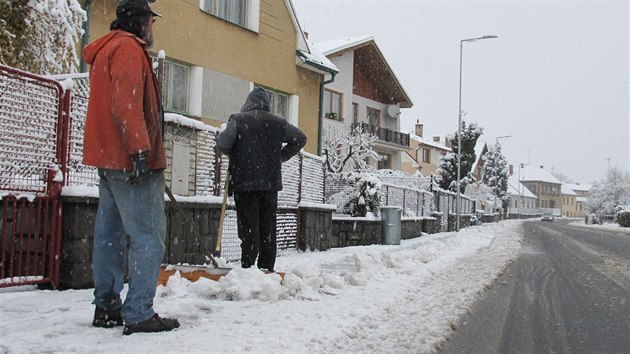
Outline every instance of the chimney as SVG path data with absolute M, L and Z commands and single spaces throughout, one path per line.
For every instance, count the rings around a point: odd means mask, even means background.
M 418 119 L 417 122 L 415 125 L 415 135 L 416 135 L 422 138 L 423 136 L 423 124 L 420 124 Z
M 509 166 L 509 176 L 513 176 L 513 166 L 511 163 Z
M 433 138 L 433 142 L 439 143 L 440 141 L 440 137 L 438 136 L 434 136 Z

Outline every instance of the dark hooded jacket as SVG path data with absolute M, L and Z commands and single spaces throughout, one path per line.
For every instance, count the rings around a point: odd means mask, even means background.
M 217 148 L 223 153 L 229 156 L 229 167 L 231 175 L 233 190 L 237 192 L 248 191 L 282 191 L 282 179 L 281 168 L 282 162 L 286 161 L 299 152 L 306 143 L 307 139 L 302 131 L 289 123 L 284 119 L 270 113 L 269 97 L 264 89 L 256 88 L 249 94 L 245 103 L 241 109 L 241 113 L 231 115 L 226 128 L 217 138 Z

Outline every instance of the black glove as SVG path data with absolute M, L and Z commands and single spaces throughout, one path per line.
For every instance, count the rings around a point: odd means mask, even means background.
M 135 154 L 131 156 L 132 163 L 133 169 L 129 176 L 126 178 L 126 182 L 131 185 L 139 184 L 149 172 L 147 161 L 147 152 L 140 152 L 142 153 Z

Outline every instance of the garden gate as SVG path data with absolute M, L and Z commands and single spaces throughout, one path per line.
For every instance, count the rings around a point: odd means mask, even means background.
M 59 283 L 62 207 L 60 200 L 60 192 L 66 176 L 70 106 L 70 95 L 59 81 L 49 79 L 4 66 L 0 66 L 0 252 L 0 287 L 33 284 L 49 284 L 56 288 Z

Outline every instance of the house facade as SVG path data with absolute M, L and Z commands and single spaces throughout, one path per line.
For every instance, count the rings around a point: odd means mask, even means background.
M 356 127 L 374 134 L 379 138 L 371 147 L 380 157 L 380 161 L 369 161 L 370 165 L 382 169 L 400 170 L 402 163 L 403 155 L 409 148 L 409 134 L 400 132 L 400 108 L 412 108 L 412 102 L 395 76 L 373 38 L 369 37 L 355 37 L 316 43 L 314 47 L 329 59 L 339 71 L 335 77 L 331 77 L 323 92 L 323 101 L 324 129 L 336 129 L 340 131 L 350 131 Z
M 508 209 L 508 213 L 511 215 L 517 215 L 521 218 L 535 216 L 537 215 L 537 197 L 532 193 L 519 181 L 517 177 L 512 175 L 508 179 L 508 194 L 510 199 L 510 203 Z
M 576 201 L 577 195 L 573 190 L 568 184 L 562 184 L 561 188 L 562 198 L 562 215 L 568 217 L 577 217 L 577 205 Z
M 530 166 L 523 166 L 520 169 L 520 182 L 533 194 L 537 197 L 536 207 L 540 209 L 541 211 L 547 209 L 553 211 L 555 215 L 560 215 L 562 206 L 562 183 L 550 173 L 545 170 L 543 166 L 538 167 Z
M 256 86 L 264 87 L 270 94 L 272 112 L 283 117 L 304 131 L 308 138 L 305 151 L 317 154 L 320 131 L 320 94 L 325 74 L 336 72 L 336 68 L 326 60 L 313 56 L 298 22 L 290 0 L 266 1 L 254 0 L 242 1 L 230 0 L 223 2 L 199 0 L 194 2 L 174 1 L 159 1 L 152 4 L 152 9 L 162 15 L 153 26 L 155 42 L 149 53 L 156 59 L 160 51 L 164 51 L 163 103 L 166 112 L 177 113 L 213 126 L 226 122 L 231 114 L 239 111 L 248 93 Z M 108 32 L 110 23 L 115 17 L 116 1 L 102 1 L 84 0 L 82 4 L 88 15 L 84 45 Z
M 583 217 L 589 212 L 586 208 L 586 202 L 590 194 L 590 190 L 593 186 L 586 184 L 587 185 L 579 184 L 566 184 L 576 195 L 575 199 L 576 207 L 576 217 Z
M 472 175 L 479 181 L 483 180 L 484 174 L 485 154 L 489 151 L 488 146 L 486 142 L 479 140 L 477 140 L 474 151 L 475 153 L 475 160 L 472 166 L 471 171 Z
M 415 126 L 415 131 L 410 136 L 409 142 L 410 142 L 409 150 L 403 156 L 403 161 L 400 170 L 404 172 L 412 175 L 418 172 L 425 176 L 429 176 L 434 173 L 438 168 L 440 160 L 449 152 L 451 152 L 451 148 L 447 146 L 449 142 L 441 143 L 439 135 L 430 140 L 423 137 L 424 130 L 423 124 L 417 122 Z

